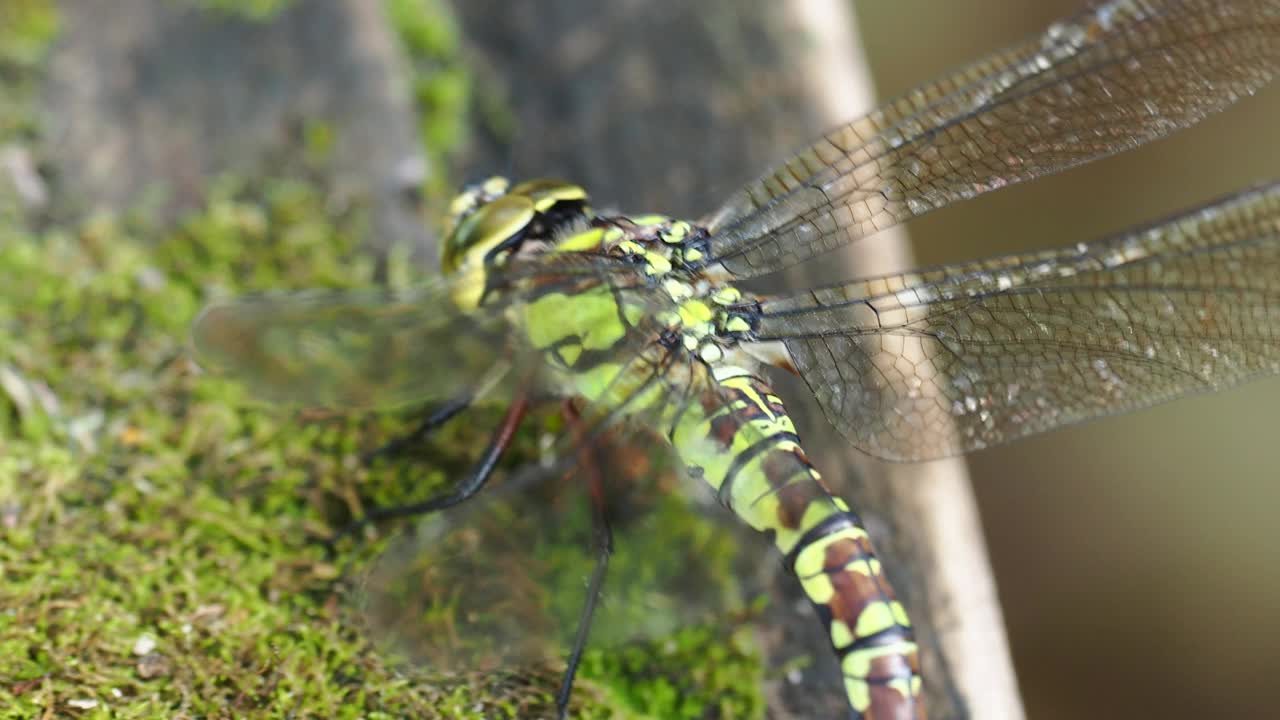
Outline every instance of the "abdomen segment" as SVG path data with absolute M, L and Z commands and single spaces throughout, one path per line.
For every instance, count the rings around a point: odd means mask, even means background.
M 843 500 L 832 495 L 803 451 L 781 400 L 764 381 L 739 368 L 718 368 L 713 389 L 683 411 L 672 432 L 672 440 L 683 459 L 715 489 L 721 502 L 754 529 L 769 534 L 813 605 L 840 662 L 847 697 L 854 717 L 872 720 L 922 720 L 925 716 L 916 646 L 908 617 L 887 581 L 861 521 Z

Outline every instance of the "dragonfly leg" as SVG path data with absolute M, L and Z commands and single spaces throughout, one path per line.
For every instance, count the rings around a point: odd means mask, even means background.
M 586 597 L 561 685 L 555 697 L 560 720 L 566 720 L 573 683 L 587 642 L 595 610 L 600 596 L 613 546 L 613 538 L 605 507 L 605 488 L 600 466 L 597 462 L 589 443 L 583 441 L 580 446 L 580 464 L 586 473 L 592 512 L 592 545 L 597 558 L 588 585 Z M 571 424 L 583 435 L 577 412 L 570 402 L 566 402 L 564 411 Z
M 520 392 L 512 401 L 479 461 L 465 480 L 452 489 L 418 503 L 382 508 L 372 508 L 361 518 L 355 520 L 339 531 L 327 542 L 331 545 L 344 536 L 370 523 L 434 512 L 457 505 L 469 499 L 482 489 L 492 474 L 502 456 L 509 448 L 516 432 L 527 412 L 529 404 L 527 393 Z M 428 421 L 445 414 L 454 403 L 434 413 Z M 457 408 L 444 419 L 457 414 L 463 408 Z
M 420 442 L 431 433 L 471 406 L 473 398 L 470 394 L 464 394 L 449 401 L 432 412 L 413 431 L 395 438 L 378 448 L 364 455 L 362 461 L 367 465 L 379 458 L 400 455 L 407 447 Z

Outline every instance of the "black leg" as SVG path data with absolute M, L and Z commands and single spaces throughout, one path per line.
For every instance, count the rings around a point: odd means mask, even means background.
M 495 431 L 486 450 L 466 480 L 450 490 L 417 503 L 386 508 L 373 508 L 363 517 L 352 522 L 337 532 L 327 543 L 331 546 L 344 536 L 370 523 L 389 519 L 429 513 L 448 508 L 464 502 L 480 491 L 491 476 L 502 456 L 509 448 L 516 432 L 528 409 L 528 396 L 521 392 L 513 400 Z M 443 409 L 433 414 L 429 421 L 445 414 Z M 452 411 L 445 420 L 460 412 L 459 408 Z
M 592 545 L 596 555 L 595 565 L 588 585 L 586 600 L 581 614 L 561 685 L 555 697 L 560 720 L 567 720 L 572 686 L 585 649 L 593 619 L 606 575 L 608 563 L 613 550 L 613 538 L 605 507 L 605 488 L 599 465 L 579 426 L 580 454 L 580 464 L 586 473 L 592 512 Z M 565 413 L 572 425 L 578 423 L 579 416 L 570 403 L 565 403 Z
M 396 438 L 363 456 L 362 460 L 366 465 L 381 457 L 387 457 L 401 454 L 408 446 L 420 442 L 432 432 L 442 426 L 471 405 L 472 399 L 471 395 L 467 394 L 453 399 L 433 411 L 419 426 L 409 433 Z

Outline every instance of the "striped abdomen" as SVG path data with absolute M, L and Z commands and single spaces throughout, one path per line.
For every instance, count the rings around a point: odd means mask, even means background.
M 814 606 L 841 664 L 847 696 L 855 718 L 874 720 L 923 720 L 924 713 L 916 645 L 908 618 L 884 576 L 861 521 L 841 499 L 832 495 L 802 450 L 792 422 L 781 401 L 763 381 L 738 368 L 722 368 L 716 371 L 717 392 L 685 410 L 671 436 L 685 463 L 697 469 L 718 493 L 719 500 L 753 528 L 770 534 Z

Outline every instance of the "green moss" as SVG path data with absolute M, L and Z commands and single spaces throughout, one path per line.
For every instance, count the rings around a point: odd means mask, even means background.
M 468 142 L 471 111 L 474 104 L 472 76 L 462 57 L 459 29 L 446 3 L 441 0 L 383 0 L 388 19 L 396 30 L 411 68 L 412 91 L 419 117 L 419 136 L 436 170 L 429 179 L 430 191 L 439 192 L 448 190 L 452 184 L 445 169 L 456 152 Z
M 239 385 L 197 372 L 185 344 L 190 321 L 203 302 L 228 293 L 279 288 L 360 286 L 374 282 L 375 265 L 357 250 L 366 225 L 363 214 L 300 182 L 224 182 L 216 185 L 206 209 L 155 241 L 156 230 L 135 219 L 93 218 L 80 227 L 31 235 L 7 225 L 0 229 L 0 665 L 0 718 L 27 718 L 46 712 L 92 717 L 536 717 L 548 712 L 557 680 L 548 672 L 439 676 L 393 666 L 358 629 L 345 598 L 347 570 L 379 552 L 385 539 L 347 545 L 331 559 L 316 541 L 357 511 L 360 498 L 392 503 L 420 495 L 463 469 L 485 439 L 482 422 L 455 424 L 413 462 L 363 467 L 357 458 L 404 428 L 406 419 L 390 417 L 306 419 L 250 405 Z M 694 709 L 718 706 L 712 717 L 757 717 L 754 659 L 734 639 L 732 624 L 691 628 L 652 644 L 630 644 L 589 652 L 574 700 L 586 718 L 705 717 Z M 685 568 L 659 558 L 648 567 L 618 565 L 621 577 L 665 578 Z M 685 515 L 661 531 L 680 542 L 711 542 L 706 529 L 688 522 Z M 538 454 L 538 434 L 558 431 L 554 420 L 519 438 L 516 457 Z M 400 269 L 403 283 L 416 280 L 412 270 Z
M 692 720 L 709 717 L 724 718 L 756 718 L 764 716 L 764 705 L 758 689 L 754 642 L 747 631 L 732 632 L 724 627 L 702 625 L 686 628 L 674 635 L 653 643 L 625 647 L 613 652 L 593 652 L 585 658 L 582 675 L 587 678 L 608 678 L 601 687 L 609 689 L 608 699 L 601 704 L 615 709 L 624 708 L 635 717 Z
M 0 144 L 31 139 L 38 129 L 32 106 L 40 65 L 59 29 L 59 19 L 53 0 L 7 0 L 0 4 Z
M 294 4 L 297 0 L 179 0 L 201 8 L 256 22 L 270 21 Z
M 58 16 L 54 4 L 49 0 L 7 0 L 0 8 L 0 62 L 11 68 L 33 69 L 41 62 L 58 29 Z

